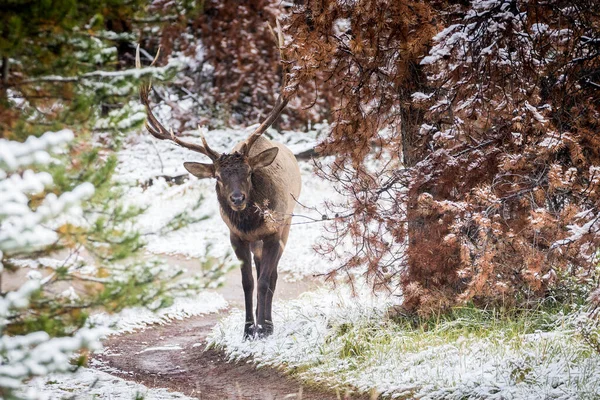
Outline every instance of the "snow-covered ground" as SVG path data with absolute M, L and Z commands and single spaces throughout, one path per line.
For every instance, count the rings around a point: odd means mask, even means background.
M 259 365 L 283 365 L 291 369 L 308 364 L 320 363 L 325 355 L 321 352 L 334 324 L 362 324 L 373 319 L 380 319 L 389 307 L 397 303 L 397 298 L 391 295 L 374 296 L 367 285 L 363 285 L 354 296 L 347 286 L 324 287 L 314 292 L 305 293 L 295 300 L 274 304 L 273 314 L 274 334 L 265 340 L 246 341 L 239 334 L 239 327 L 244 324 L 244 312 L 240 309 L 234 310 L 214 328 L 208 342 L 209 346 L 223 347 L 231 360 L 250 358 Z
M 36 378 L 29 382 L 29 389 L 36 392 L 36 398 L 51 400 L 64 399 L 91 400 L 93 399 L 126 400 L 142 399 L 147 400 L 190 400 L 193 399 L 177 392 L 173 392 L 166 389 L 152 388 L 108 374 L 108 373 L 88 368 L 80 368 L 75 374 L 54 374 L 41 378 Z
M 182 320 L 189 317 L 213 313 L 225 309 L 228 305 L 224 298 L 220 294 L 210 291 L 203 291 L 195 296 L 175 298 L 172 305 L 154 312 L 142 307 L 127 308 L 116 314 L 108 314 L 104 313 L 92 315 L 89 321 L 91 325 L 109 328 L 114 334 L 129 333 L 146 327 L 152 325 L 162 325 L 167 324 L 174 320 Z
M 200 180 L 190 175 L 181 185 L 167 183 L 164 177 L 189 176 L 183 165 L 185 161 L 207 161 L 204 156 L 166 141 L 158 141 L 146 133 L 130 137 L 129 142 L 119 154 L 119 164 L 116 181 L 132 186 L 126 193 L 125 203 L 148 209 L 139 221 L 139 230 L 147 235 L 148 251 L 155 254 L 181 255 L 186 257 L 199 258 L 206 257 L 208 248 L 212 257 L 222 257 L 231 252 L 228 229 L 221 219 L 214 189 L 215 181 L 210 179 Z M 326 273 L 333 268 L 332 263 L 316 254 L 313 247 L 321 234 L 323 222 L 312 222 L 298 215 L 294 220 L 289 239 L 278 268 L 284 279 L 293 280 L 316 274 Z M 329 184 L 316 177 L 310 162 L 302 161 L 300 165 L 302 173 L 302 190 L 299 202 L 306 206 L 321 208 L 323 201 L 334 199 L 337 194 Z M 312 148 L 316 141 L 316 131 L 305 133 L 296 132 L 280 134 L 272 129 L 267 134 L 273 139 L 285 144 L 295 153 Z M 227 130 L 208 131 L 205 135 L 211 146 L 219 151 L 228 151 L 238 142 L 246 138 L 251 130 Z M 200 220 L 166 235 L 158 233 L 172 218 L 187 210 L 191 218 Z M 318 220 L 322 216 L 297 204 L 295 214 L 312 217 Z M 199 138 L 191 136 L 185 140 L 199 142 Z
M 386 397 L 406 399 L 511 399 L 516 400 L 559 399 L 600 399 L 600 355 L 583 342 L 577 333 L 574 317 L 584 315 L 576 313 L 566 317 L 558 317 L 551 330 L 517 335 L 499 325 L 474 334 L 464 334 L 453 327 L 480 321 L 458 320 L 445 324 L 441 322 L 427 330 L 403 327 L 389 320 L 386 314 L 389 305 L 394 304 L 394 297 L 374 296 L 367 290 L 362 290 L 356 298 L 345 288 L 308 293 L 296 300 L 274 305 L 275 334 L 265 340 L 243 341 L 238 331 L 244 320 L 243 311 L 235 310 L 214 329 L 209 340 L 210 345 L 223 349 L 232 360 L 249 359 L 260 365 L 277 366 L 305 380 L 334 388 L 352 387 L 367 393 L 375 392 Z

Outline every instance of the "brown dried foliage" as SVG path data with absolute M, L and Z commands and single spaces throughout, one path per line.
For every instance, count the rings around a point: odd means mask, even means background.
M 177 9 L 176 3 L 166 0 L 156 0 L 151 7 L 159 14 L 165 14 L 173 20 L 162 27 L 159 39 L 164 55 L 174 50 L 182 51 L 191 57 L 196 57 L 201 63 L 175 84 L 185 88 L 186 93 L 193 92 L 199 104 L 201 114 L 231 125 L 249 125 L 260 122 L 271 109 L 281 89 L 284 68 L 276 37 L 276 20 L 285 18 L 289 11 L 289 6 L 278 0 L 251 0 L 247 1 L 231 0 L 205 0 L 196 9 L 183 13 Z M 319 122 L 328 117 L 330 106 L 326 99 L 317 98 L 312 85 L 299 87 L 281 116 L 275 123 L 276 127 L 283 129 L 304 129 L 307 124 Z
M 441 39 L 439 49 L 450 51 L 439 58 L 433 48 L 434 60 L 427 69 L 433 89 L 431 98 L 422 102 L 427 124 L 421 131 L 432 148 L 431 160 L 417 164 L 409 195 L 409 218 L 426 227 L 429 234 L 426 247 L 409 247 L 409 264 L 403 283 L 417 289 L 406 293 L 406 305 L 427 312 L 439 309 L 440 305 L 468 301 L 513 303 L 517 300 L 540 298 L 556 282 L 558 276 L 575 275 L 583 281 L 593 279 L 600 239 L 600 185 L 600 140 L 597 134 L 600 99 L 600 93 L 588 79 L 600 75 L 600 60 L 597 45 L 590 43 L 600 38 L 598 6 L 586 0 L 574 2 L 498 2 L 494 5 L 477 9 L 477 15 L 458 17 L 469 24 Z M 422 204 L 423 194 L 431 195 L 431 208 Z M 460 35 L 467 35 L 454 48 L 448 45 Z M 432 234 L 430 227 L 438 223 L 445 228 Z M 420 208 L 434 215 L 416 211 Z
M 268 27 L 268 23 L 273 24 L 280 12 L 275 2 L 267 0 L 254 0 L 243 2 L 232 0 L 221 1 L 220 0 L 204 1 L 204 9 L 202 15 L 193 23 L 200 35 L 205 54 L 205 61 L 214 67 L 211 84 L 216 101 L 230 106 L 234 124 L 247 121 L 236 120 L 235 116 L 258 120 L 269 104 L 273 104 L 281 79 L 281 69 L 279 63 L 279 55 L 276 43 Z
M 287 50 L 288 58 L 294 62 L 293 77 L 297 87 L 313 84 L 320 95 L 333 99 L 332 131 L 320 148 L 321 153 L 338 155 L 340 163 L 345 165 L 348 160 L 354 168 L 358 168 L 374 144 L 382 145 L 385 139 L 379 136 L 380 129 L 390 128 L 393 143 L 386 143 L 387 148 L 396 146 L 396 153 L 401 151 L 402 112 L 409 106 L 410 95 L 418 86 L 418 62 L 436 28 L 430 6 L 422 1 L 391 1 L 379 0 L 362 2 L 325 0 L 309 0 L 294 8 L 289 23 L 288 33 L 293 39 Z
M 598 121 L 600 113 L 600 6 L 591 0 L 512 1 L 474 2 L 467 6 L 455 5 L 442 15 L 440 4 L 431 2 L 370 2 L 309 1 L 294 10 L 288 31 L 295 39 L 288 48 L 296 85 L 322 82 L 335 98 L 332 132 L 320 149 L 338 157 L 331 165 L 317 165 L 321 174 L 336 184 L 346 200 L 328 207 L 329 235 L 319 250 L 345 262 L 333 274 L 366 265 L 375 286 L 401 283 L 406 307 L 427 314 L 470 300 L 480 304 L 521 302 L 542 297 L 567 274 L 586 282 L 593 281 L 600 243 L 600 141 Z M 428 50 L 429 41 L 438 31 L 428 57 L 419 65 Z M 377 151 L 372 161 L 368 155 L 375 144 Z M 349 29 L 339 33 L 340 22 Z

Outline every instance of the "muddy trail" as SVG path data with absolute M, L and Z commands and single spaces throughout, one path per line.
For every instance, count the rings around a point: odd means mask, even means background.
M 224 354 L 217 350 L 206 350 L 206 338 L 219 320 L 228 314 L 228 309 L 218 314 L 210 314 L 173 322 L 167 325 L 150 327 L 136 333 L 110 337 L 105 343 L 105 351 L 95 356 L 95 364 L 114 375 L 141 383 L 149 387 L 168 388 L 202 400 L 248 399 L 255 400 L 301 399 L 306 400 L 365 399 L 369 397 L 331 393 L 323 389 L 303 387 L 301 383 L 273 368 L 266 367 L 258 368 L 247 362 L 228 362 Z M 229 303 L 231 307 L 241 307 L 243 296 L 238 270 L 227 275 L 227 282 L 219 291 Z M 301 293 L 317 286 L 314 281 L 308 280 L 290 283 L 280 279 L 274 301 L 296 297 Z M 182 260 L 174 259 L 181 265 Z

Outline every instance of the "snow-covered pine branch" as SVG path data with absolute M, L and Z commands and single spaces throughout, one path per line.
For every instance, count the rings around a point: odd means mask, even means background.
M 37 164 L 48 164 L 52 159 L 49 152 L 58 149 L 73 138 L 73 133 L 67 129 L 57 132 L 48 132 L 38 138 L 30 137 L 23 143 L 0 139 L 0 201 L 3 205 L 0 215 L 0 253 L 5 257 L 14 254 L 35 250 L 48 245 L 57 239 L 55 232 L 47 227 L 46 223 L 68 211 L 75 213 L 79 212 L 78 205 L 94 193 L 94 188 L 92 184 L 87 182 L 80 184 L 71 191 L 57 196 L 53 193 L 46 194 L 38 207 L 31 209 L 30 200 L 32 195 L 40 196 L 48 188 L 52 186 L 53 180 L 48 172 L 36 172 L 28 168 L 19 174 L 20 169 Z
M 5 271 L 2 261 L 14 254 L 29 253 L 43 248 L 56 240 L 56 233 L 46 225 L 54 219 L 79 209 L 79 205 L 94 193 L 94 186 L 90 183 L 83 183 L 57 197 L 54 193 L 44 193 L 53 185 L 53 178 L 46 172 L 35 172 L 27 168 L 42 164 L 49 164 L 52 160 L 51 152 L 61 149 L 65 144 L 73 139 L 73 133 L 67 129 L 57 132 L 48 132 L 38 138 L 30 137 L 23 143 L 0 139 L 0 202 L 2 206 L 0 213 L 0 274 Z M 41 282 L 37 278 L 23 282 L 18 289 L 4 293 L 0 296 L 0 329 L 2 333 L 0 340 L 0 396 L 4 398 L 37 398 L 35 393 L 21 391 L 22 382 L 33 376 L 45 375 L 57 371 L 65 371 L 71 368 L 70 360 L 75 353 L 84 348 L 91 349 L 98 347 L 101 330 L 82 329 L 70 337 L 52 338 L 48 333 L 41 331 L 10 335 L 6 330 L 11 321 L 17 318 L 23 318 L 30 303 L 30 298 L 40 290 Z M 38 207 L 32 208 L 32 196 L 44 196 Z

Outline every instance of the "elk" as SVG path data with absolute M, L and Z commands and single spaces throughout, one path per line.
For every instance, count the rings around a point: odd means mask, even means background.
M 288 238 L 292 213 L 301 189 L 301 176 L 297 161 L 293 153 L 283 144 L 273 142 L 260 135 L 279 117 L 289 100 L 280 92 L 273 109 L 255 131 L 244 141 L 235 145 L 230 153 L 221 154 L 210 148 L 205 138 L 201 135 L 202 145 L 186 142 L 178 138 L 172 131 L 168 131 L 157 119 L 152 112 L 149 100 L 150 84 L 141 84 L 139 93 L 147 115 L 146 129 L 157 139 L 170 140 L 183 147 L 201 153 L 211 159 L 212 163 L 185 162 L 184 166 L 187 171 L 198 178 L 216 178 L 215 189 L 222 219 L 229 229 L 231 246 L 241 263 L 242 283 L 245 301 L 244 338 L 265 337 L 273 333 L 272 302 L 278 276 L 277 267 Z M 253 313 L 253 302 L 254 280 L 252 272 L 252 255 L 257 273 L 257 291 L 256 324 Z M 136 54 L 136 67 L 141 67 L 138 47 Z

